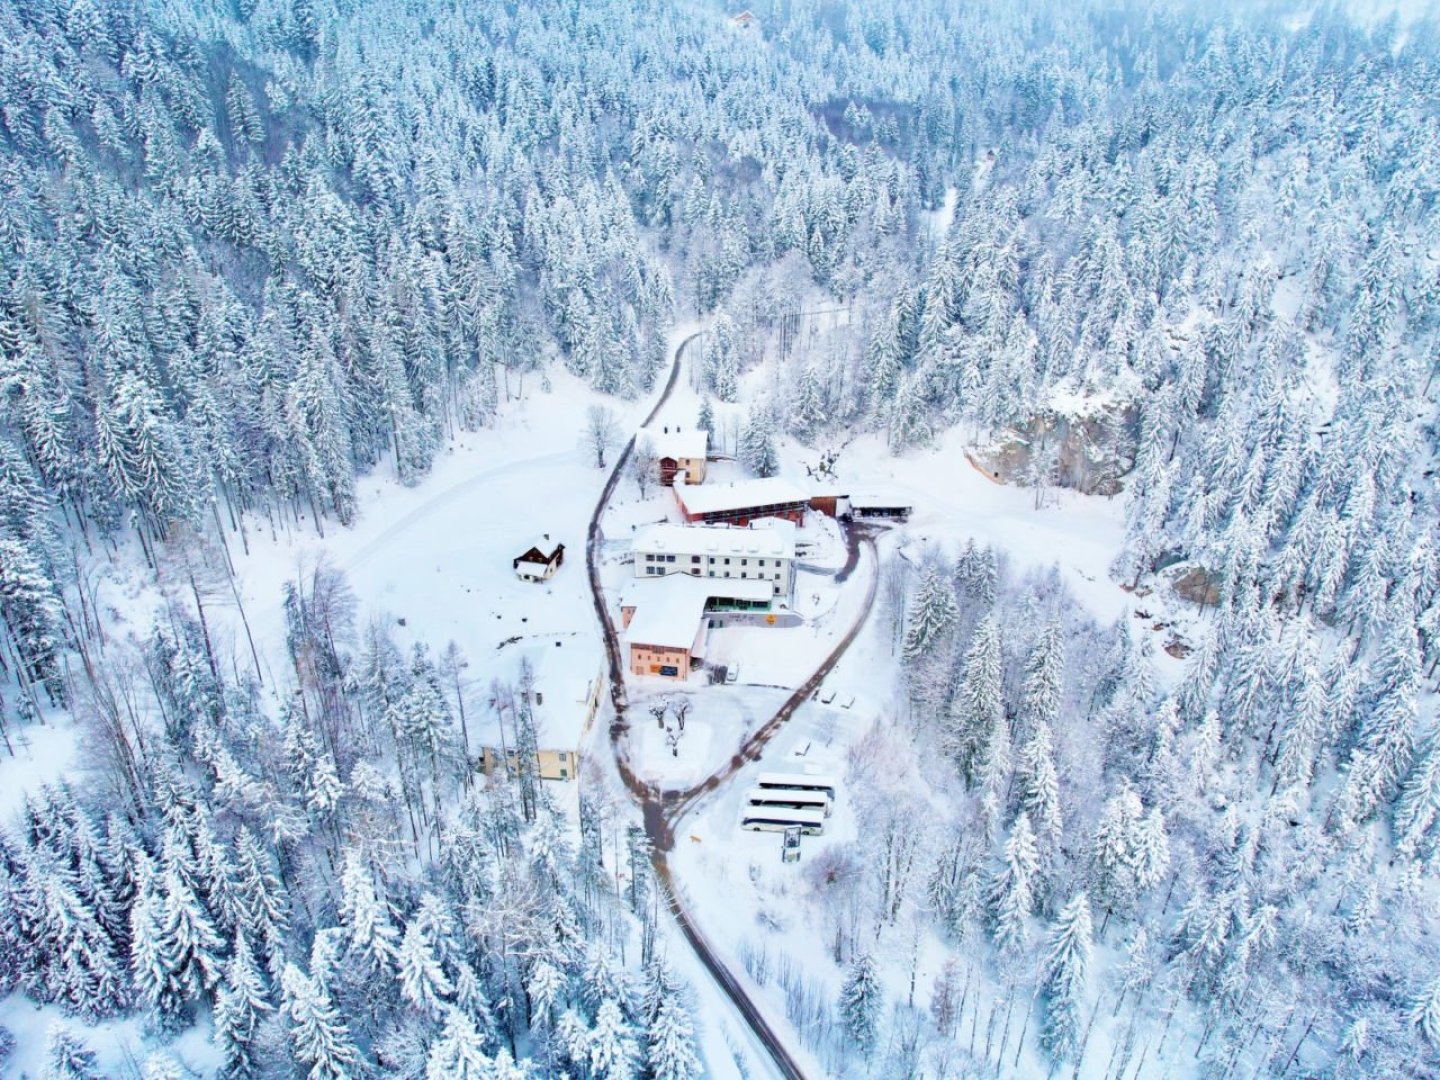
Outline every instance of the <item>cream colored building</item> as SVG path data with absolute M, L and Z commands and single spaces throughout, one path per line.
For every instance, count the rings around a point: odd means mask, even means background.
M 513 773 L 519 766 L 516 750 L 520 709 L 527 707 L 533 719 L 537 739 L 536 766 L 540 779 L 569 781 L 577 778 L 582 761 L 581 745 L 598 711 L 608 681 L 603 649 L 586 635 L 545 635 L 536 642 L 500 652 L 501 660 L 483 685 L 493 677 L 514 690 L 505 700 L 490 700 L 476 735 L 480 741 L 479 766 L 487 776 L 506 763 Z M 529 667 L 528 698 L 523 671 Z
M 692 485 L 702 484 L 705 480 L 708 437 L 704 430 L 697 428 L 686 430 L 671 426 L 663 426 L 660 430 L 650 429 L 641 430 L 639 438 L 648 440 L 654 448 L 658 464 L 659 482 L 666 486 L 673 486 L 678 481 L 683 484 Z
M 651 578 L 679 574 L 712 579 L 755 580 L 769 582 L 776 597 L 788 597 L 792 595 L 797 529 L 793 522 L 779 518 L 764 518 L 751 523 L 748 527 L 662 523 L 645 526 L 635 532 L 632 544 L 634 577 Z

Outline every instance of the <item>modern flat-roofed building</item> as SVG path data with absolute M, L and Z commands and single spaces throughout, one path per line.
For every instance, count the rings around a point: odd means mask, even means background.
M 685 525 L 666 523 L 650 525 L 637 530 L 632 545 L 635 577 L 642 578 L 681 574 L 710 579 L 759 580 L 771 583 L 774 595 L 788 597 L 792 593 L 797 530 L 794 523 L 785 518 L 764 518 L 743 527 L 720 525 Z

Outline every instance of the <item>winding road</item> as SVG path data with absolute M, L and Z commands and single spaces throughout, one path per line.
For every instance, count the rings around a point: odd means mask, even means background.
M 726 765 L 690 789 L 663 793 L 638 778 L 623 749 L 623 739 L 628 729 L 625 672 L 618 632 L 608 609 L 600 577 L 601 521 L 634 447 L 636 435 L 632 435 L 620 452 L 591 517 L 587 532 L 587 568 L 595 611 L 603 630 L 614 718 L 609 729 L 616 766 L 624 784 L 639 805 L 651 847 L 652 866 L 676 923 L 698 958 L 768 1052 L 778 1073 L 790 1080 L 805 1080 L 806 1074 L 746 990 L 705 937 L 681 901 L 668 862 L 676 822 L 702 798 L 723 786 L 736 772 L 759 757 L 768 742 L 818 688 L 860 632 L 873 605 L 879 580 L 874 531 L 862 524 L 844 524 L 848 560 L 836 580 L 843 581 L 858 567 L 862 548 L 869 551 L 871 570 L 864 603 L 852 626 L 811 675 L 743 745 Z M 656 403 L 641 425 L 648 426 L 665 406 L 677 383 L 686 349 L 706 331 L 700 331 L 682 340 L 676 348 L 670 375 Z

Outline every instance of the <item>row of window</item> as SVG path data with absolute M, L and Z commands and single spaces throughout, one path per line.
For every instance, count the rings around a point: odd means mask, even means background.
M 677 560 L 676 555 L 655 554 L 645 554 L 645 563 L 661 563 L 674 564 Z M 690 557 L 690 564 L 695 565 L 701 564 L 702 556 L 695 555 Z M 738 563 L 742 566 L 749 566 L 749 558 L 741 558 Z M 763 567 L 767 565 L 767 559 L 756 559 L 757 565 Z M 724 565 L 731 565 L 733 560 L 729 557 L 722 557 Z M 783 566 L 784 559 L 774 559 L 774 566 Z M 707 557 L 708 563 L 713 566 L 716 562 L 716 557 Z
M 769 576 L 756 570 L 753 575 L 748 571 L 742 570 L 738 572 L 738 578 L 743 579 L 768 580 Z M 654 576 L 658 575 L 663 576 L 666 572 L 662 567 L 650 566 L 646 568 L 647 575 Z M 706 576 L 712 578 L 719 576 L 726 578 L 731 578 L 731 571 L 726 570 L 718 576 L 715 570 L 710 570 Z M 774 571 L 772 579 L 778 582 L 782 579 L 781 571 Z M 693 576 L 700 577 L 700 568 L 695 567 L 688 572 Z

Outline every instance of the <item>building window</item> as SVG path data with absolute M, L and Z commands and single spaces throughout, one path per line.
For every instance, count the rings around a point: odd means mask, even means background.
M 697 555 L 691 557 L 692 564 L 697 564 L 701 562 L 701 557 Z
M 712 566 L 715 562 L 715 557 L 708 557 L 708 564 Z
M 728 565 L 727 566 L 731 564 L 731 559 L 727 557 L 724 560 L 724 565 Z
M 748 559 L 742 559 L 741 561 L 741 565 L 744 566 L 748 566 Z
M 665 561 L 668 563 L 674 563 L 676 560 L 676 556 L 672 555 L 665 556 Z

